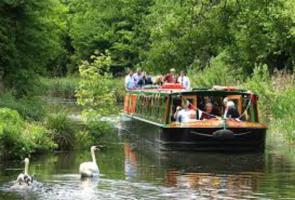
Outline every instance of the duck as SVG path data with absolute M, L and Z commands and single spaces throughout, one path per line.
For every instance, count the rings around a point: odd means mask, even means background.
M 97 164 L 95 154 L 95 150 L 99 150 L 97 146 L 92 146 L 90 149 L 91 154 L 92 158 L 92 161 L 86 162 L 81 163 L 79 168 L 79 172 L 82 178 L 85 177 L 93 177 L 99 175 L 100 171 L 99 172 L 99 168 Z
M 25 158 L 24 161 L 25 164 L 24 173 L 20 173 L 17 178 L 16 182 L 20 185 L 26 185 L 30 186 L 33 182 L 33 177 L 28 174 L 29 164 L 29 158 Z

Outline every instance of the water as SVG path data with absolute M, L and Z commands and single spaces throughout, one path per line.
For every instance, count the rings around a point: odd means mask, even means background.
M 23 164 L 19 162 L 8 162 L 0 164 L 0 199 L 11 200 L 21 199 L 64 200 L 73 199 L 77 200 L 82 199 L 172 199 L 295 199 L 295 151 L 292 147 L 281 144 L 268 143 L 265 153 L 234 154 L 216 153 L 196 153 L 180 152 L 156 153 L 151 151 L 144 146 L 133 143 L 128 139 L 122 137 L 122 133 L 115 132 L 113 136 L 119 139 L 115 142 L 109 142 L 106 148 L 96 154 L 101 173 L 100 177 L 81 180 L 78 171 L 79 163 L 91 160 L 90 151 L 65 152 L 32 157 L 29 172 L 37 178 L 32 187 L 16 187 L 13 181 L 22 170 Z

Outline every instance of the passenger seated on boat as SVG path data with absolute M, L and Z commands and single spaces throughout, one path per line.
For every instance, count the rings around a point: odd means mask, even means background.
M 235 103 L 232 101 L 228 101 L 227 104 L 224 115 L 225 118 L 239 118 L 240 116 L 240 115 L 237 109 L 236 108 Z
M 186 122 L 194 121 L 196 115 L 194 110 L 189 109 L 189 102 L 185 102 L 185 104 L 184 102 L 181 110 L 181 107 L 178 107 L 175 114 L 174 113 L 174 117 L 175 117 L 177 122 L 185 123 Z
M 208 102 L 205 107 L 205 112 L 202 112 L 201 115 L 200 119 L 203 120 L 216 118 L 216 116 L 217 115 L 213 114 L 213 104 L 210 102 Z

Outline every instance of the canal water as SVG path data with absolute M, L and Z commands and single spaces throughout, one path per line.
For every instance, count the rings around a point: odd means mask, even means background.
M 178 152 L 154 152 L 144 146 L 130 140 L 122 130 L 115 129 L 112 133 L 118 140 L 107 142 L 107 147 L 96 153 L 98 164 L 102 175 L 97 178 L 81 179 L 78 173 L 79 163 L 91 160 L 90 151 L 84 151 L 55 153 L 32 157 L 29 171 L 36 179 L 32 187 L 22 187 L 15 185 L 14 181 L 19 173 L 23 170 L 23 162 L 0 163 L 0 199 L 8 200 L 25 199 L 55 200 L 60 199 L 66 200 L 95 199 L 220 199 L 295 199 L 295 148 L 279 143 L 275 144 L 273 141 L 269 141 L 264 153 L 231 154 L 227 153 L 200 153 Z

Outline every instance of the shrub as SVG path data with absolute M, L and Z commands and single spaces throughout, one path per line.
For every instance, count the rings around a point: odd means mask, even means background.
M 214 85 L 222 85 L 226 86 L 231 85 L 235 85 L 237 82 L 241 77 L 237 75 L 240 73 L 229 66 L 229 65 L 225 64 L 224 59 L 226 55 L 226 52 L 225 52 L 212 59 L 210 66 L 205 67 L 205 69 L 194 68 L 188 71 L 188 74 L 190 78 L 191 76 L 192 85 L 195 87 L 207 87 L 211 88 Z
M 124 77 L 119 77 L 111 79 L 107 82 L 107 84 L 109 88 L 109 90 L 113 91 L 117 102 L 123 102 L 124 100 L 125 94 L 126 92 L 124 84 Z
M 56 146 L 50 138 L 46 129 L 41 126 L 37 124 L 26 123 L 17 111 L 7 108 L 0 108 L 0 148 L 3 156 L 7 158 L 22 157 L 29 154 L 41 151 L 48 150 L 55 148 Z
M 77 90 L 77 103 L 83 107 L 82 116 L 85 124 L 91 129 L 95 129 L 99 128 L 100 124 L 100 119 L 105 116 L 108 116 L 117 112 L 114 91 L 110 89 L 109 84 L 112 77 L 108 73 L 111 62 L 111 57 L 107 54 L 102 54 L 98 56 L 92 56 L 92 62 L 85 61 L 79 66 L 80 78 L 79 86 Z
M 44 102 L 38 97 L 25 97 L 17 98 L 10 92 L 4 92 L 0 97 L 0 107 L 4 107 L 12 109 L 17 111 L 24 118 L 30 120 L 41 120 L 45 115 L 45 109 Z
M 56 144 L 58 144 L 58 149 L 62 150 L 66 150 L 73 149 L 76 139 L 75 133 L 76 135 L 77 126 L 76 122 L 71 121 L 68 117 L 68 113 L 63 111 L 61 111 L 53 114 L 49 114 L 46 119 L 46 125 L 47 129 L 49 129 L 51 137 Z

